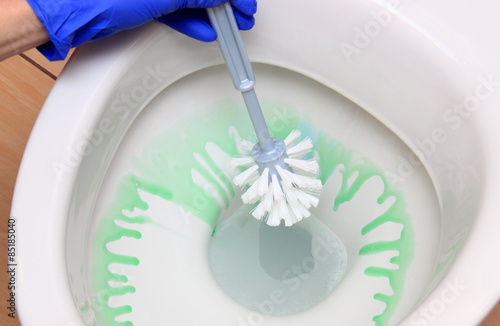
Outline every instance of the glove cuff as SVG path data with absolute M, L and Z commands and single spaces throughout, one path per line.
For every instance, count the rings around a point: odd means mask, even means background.
M 59 26 L 59 19 L 53 19 L 58 17 L 58 13 L 62 10 L 59 8 L 67 5 L 63 2 L 57 1 L 53 1 L 51 8 L 47 9 L 47 5 L 40 6 L 37 0 L 26 0 L 32 8 L 36 15 L 45 27 L 49 35 L 50 41 L 36 48 L 47 58 L 52 61 L 55 60 L 61 60 L 65 59 L 71 47 L 71 41 L 69 38 L 63 39 L 58 36 L 56 32 Z M 46 16 L 46 12 L 51 13 L 51 16 Z
M 65 59 L 71 48 L 78 46 L 88 41 L 104 37 L 114 33 L 119 30 L 116 26 L 109 26 L 109 11 L 106 6 L 88 5 L 88 1 L 83 0 L 75 1 L 35 0 L 27 0 L 37 16 L 48 31 L 50 41 L 36 48 L 47 58 L 52 61 Z

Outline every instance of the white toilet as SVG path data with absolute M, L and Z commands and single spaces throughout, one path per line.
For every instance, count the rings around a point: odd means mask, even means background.
M 271 129 L 279 137 L 296 127 L 313 138 L 322 166 L 324 186 L 320 205 L 313 213 L 343 241 L 348 257 L 346 274 L 332 293 L 316 305 L 297 314 L 275 316 L 276 306 L 291 304 L 283 294 L 270 287 L 268 296 L 256 299 L 253 310 L 238 303 L 219 286 L 211 273 L 208 246 L 217 233 L 216 224 L 240 208 L 239 192 L 227 182 L 234 171 L 227 167 L 229 157 L 237 154 L 237 139 L 252 137 L 240 95 L 233 89 L 217 45 L 198 42 L 156 23 L 88 44 L 78 49 L 57 81 L 35 125 L 24 156 L 15 191 L 12 213 L 17 219 L 19 283 L 17 305 L 22 325 L 56 326 L 173 325 L 378 325 L 478 325 L 500 298 L 500 247 L 499 228 L 500 158 L 498 147 L 500 112 L 500 50 L 493 27 L 500 27 L 496 14 L 500 5 L 487 1 L 422 1 L 386 0 L 332 1 L 260 0 L 256 28 L 242 34 L 257 77 L 257 89 Z M 307 287 L 307 272 L 290 279 L 291 290 Z M 321 254 L 330 252 L 327 245 L 317 250 L 316 264 Z M 255 287 L 242 279 L 240 291 Z

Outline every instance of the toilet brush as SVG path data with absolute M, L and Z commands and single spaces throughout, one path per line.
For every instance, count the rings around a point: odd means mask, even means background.
M 319 201 L 318 197 L 322 187 L 321 181 L 317 177 L 319 166 L 316 160 L 302 158 L 313 149 L 312 139 L 308 138 L 299 141 L 301 134 L 298 130 L 293 130 L 285 140 L 271 137 L 254 89 L 255 81 L 251 65 L 232 11 L 231 4 L 227 3 L 221 6 L 207 9 L 210 21 L 218 36 L 217 40 L 235 87 L 242 95 L 258 140 L 257 144 L 248 147 L 248 141 L 244 144 L 248 152 L 248 157 L 235 158 L 230 162 L 233 166 L 246 169 L 234 177 L 233 182 L 236 186 L 249 187 L 241 197 L 244 204 L 257 204 L 252 214 L 257 220 L 264 220 L 269 226 L 279 226 L 283 219 L 285 226 L 290 226 L 301 220 L 310 216 L 309 208 L 317 206 Z

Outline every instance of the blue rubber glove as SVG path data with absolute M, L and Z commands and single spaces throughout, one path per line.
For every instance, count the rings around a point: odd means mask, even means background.
M 205 8 L 219 6 L 228 0 L 27 0 L 49 33 L 50 41 L 37 49 L 50 60 L 61 60 L 66 57 L 70 49 L 86 42 L 102 38 L 123 30 L 134 28 L 156 19 L 185 34 L 199 40 L 209 42 L 216 39 L 216 34 L 209 23 Z M 250 29 L 254 24 L 254 15 L 257 8 L 256 0 L 230 0 L 234 10 L 239 27 L 244 30 Z

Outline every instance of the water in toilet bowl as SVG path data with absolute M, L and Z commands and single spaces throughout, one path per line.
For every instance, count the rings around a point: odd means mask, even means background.
M 90 304 L 82 314 L 92 323 L 103 326 L 168 324 L 191 325 L 300 325 L 311 322 L 321 325 L 329 325 L 335 320 L 349 320 L 358 325 L 390 325 L 398 320 L 398 308 L 410 306 L 412 286 L 406 281 L 412 262 L 433 259 L 416 250 L 421 228 L 414 224 L 412 200 L 395 186 L 396 181 L 380 162 L 353 145 L 344 143 L 357 128 L 370 126 L 371 120 L 354 109 L 355 105 L 336 94 L 326 98 L 314 83 L 308 84 L 301 81 L 299 89 L 315 97 L 313 107 L 272 93 L 262 96 L 265 110 L 275 137 L 282 137 L 295 127 L 313 139 L 321 167 L 321 179 L 325 186 L 319 206 L 313 213 L 324 226 L 335 232 L 346 251 L 345 276 L 339 278 L 331 292 L 313 306 L 300 313 L 275 317 L 256 308 L 252 309 L 234 300 L 217 282 L 210 265 L 209 248 L 218 231 L 216 226 L 243 206 L 238 197 L 242 190 L 233 188 L 229 179 L 236 172 L 227 167 L 228 158 L 238 154 L 239 138 L 252 139 L 252 131 L 243 106 L 230 98 L 217 99 L 201 106 L 186 99 L 179 84 L 164 92 L 147 109 L 124 141 L 127 146 L 117 152 L 95 213 L 92 248 L 89 252 L 88 278 L 91 285 Z M 351 113 L 336 139 L 336 128 L 329 127 L 328 120 L 342 118 L 338 114 L 323 111 L 322 100 Z M 166 106 L 174 108 L 171 120 L 164 119 L 164 132 L 153 134 L 155 115 Z M 392 139 L 382 146 L 388 145 L 384 155 L 402 155 Z M 294 82 L 286 71 L 272 72 L 267 73 Z M 279 268 L 268 264 L 266 273 L 279 276 Z M 416 277 L 420 283 L 425 282 L 428 271 L 424 270 Z M 195 78 L 202 84 L 203 77 L 213 76 L 213 71 Z M 182 103 L 195 109 L 182 111 Z M 424 238 L 432 243 L 433 231 Z M 172 103 L 171 97 L 179 96 L 179 102 Z M 196 81 L 190 80 L 189 87 L 196 87 Z M 251 285 L 251 280 L 241 280 L 242 284 Z M 272 299 L 284 301 L 276 296 L 267 299 L 273 303 Z M 363 306 L 363 314 L 356 308 Z M 373 137 L 366 142 L 376 142 Z
M 217 225 L 209 245 L 209 255 L 210 267 L 217 282 L 228 295 L 239 303 L 250 309 L 266 315 L 281 316 L 294 314 L 307 310 L 321 301 L 332 293 L 344 275 L 347 267 L 347 253 L 341 241 L 329 228 L 313 216 L 290 227 L 281 226 L 272 227 L 255 219 L 251 214 L 253 206 L 244 205 L 232 217 Z

